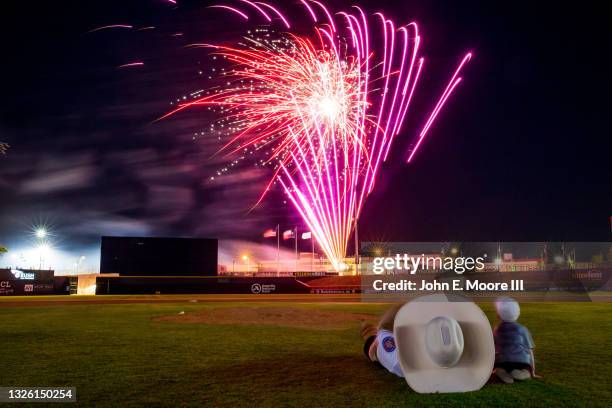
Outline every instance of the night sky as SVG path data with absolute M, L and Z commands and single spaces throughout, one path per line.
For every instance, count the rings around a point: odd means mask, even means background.
M 0 140 L 12 145 L 5 156 L 0 156 L 0 243 L 18 245 L 31 226 L 41 222 L 52 226 L 59 245 L 66 249 L 98 245 L 100 235 L 200 236 L 260 241 L 261 232 L 278 224 L 289 226 L 300 222 L 277 191 L 260 208 L 248 213 L 267 176 L 263 171 L 242 168 L 214 184 L 208 180 L 223 163 L 209 157 L 219 146 L 216 140 L 193 136 L 212 119 L 197 109 L 158 123 L 150 123 L 171 108 L 170 102 L 204 86 L 199 71 L 208 69 L 206 51 L 184 48 L 189 43 L 234 38 L 243 30 L 236 18 L 206 8 L 206 1 L 179 1 L 177 7 L 164 0 L 132 1 L 11 2 L 3 5 L 0 28 L 3 41 Z M 460 1 L 376 1 L 360 2 L 369 11 L 383 10 L 399 22 L 419 21 L 426 59 L 425 76 L 392 156 L 383 167 L 377 188 L 368 200 L 359 225 L 360 239 L 391 241 L 594 241 L 611 239 L 609 218 L 612 214 L 612 135 L 610 123 L 610 43 L 612 27 L 607 13 L 588 3 Z M 474 58 L 463 72 L 463 80 L 410 166 L 401 160 L 464 51 L 473 50 Z M 151 30 L 109 30 L 87 33 L 94 28 L 109 24 L 130 24 L 136 27 L 156 26 Z M 142 60 L 145 66 L 123 69 L 116 66 Z M 349 1 L 327 1 L 337 9 L 351 6 Z

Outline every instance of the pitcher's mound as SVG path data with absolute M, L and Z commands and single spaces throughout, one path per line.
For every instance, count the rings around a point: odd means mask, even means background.
M 322 329 L 335 328 L 341 328 L 353 325 L 360 321 L 373 321 L 377 317 L 369 314 L 313 309 L 270 307 L 237 307 L 235 308 L 224 308 L 208 309 L 174 315 L 163 316 L 153 319 L 157 321 L 177 323 L 248 325 L 275 325 L 308 328 L 318 328 Z

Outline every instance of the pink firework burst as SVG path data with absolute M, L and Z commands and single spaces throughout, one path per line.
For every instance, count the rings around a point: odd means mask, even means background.
M 342 270 L 349 239 L 368 195 L 373 189 L 381 163 L 387 158 L 394 139 L 399 134 L 425 62 L 418 51 L 421 41 L 416 23 L 399 26 L 379 12 L 370 16 L 357 6 L 348 12 L 331 13 L 321 2 L 302 0 L 303 16 L 312 21 L 313 37 L 261 29 L 266 35 L 249 35 L 235 47 L 201 44 L 233 65 L 224 75 L 224 86 L 205 96 L 181 105 L 163 117 L 191 107 L 205 105 L 218 107 L 232 124 L 228 140 L 222 150 L 231 156 L 249 149 L 259 154 L 262 162 L 272 165 L 274 171 L 258 202 L 262 200 L 273 184 L 279 184 L 336 270 Z M 279 24 L 283 30 L 291 30 L 292 23 L 276 6 L 266 3 L 243 0 L 233 4 L 215 6 L 219 11 L 232 13 L 252 23 Z M 412 159 L 448 98 L 461 80 L 458 73 L 471 56 L 468 52 L 463 59 L 424 125 L 414 146 L 409 152 L 408 161 Z M 380 36 L 370 35 L 375 29 Z

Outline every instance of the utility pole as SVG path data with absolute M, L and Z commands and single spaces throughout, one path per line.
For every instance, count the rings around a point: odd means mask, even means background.
M 294 230 L 295 238 L 295 271 L 297 274 L 298 268 L 298 229 L 296 225 Z
M 359 253 L 358 232 L 358 222 L 356 218 L 355 223 L 355 230 L 354 237 L 355 243 L 354 241 L 355 251 L 355 269 L 357 275 L 359 272 Z
M 314 271 L 314 240 L 312 236 L 312 231 L 310 234 L 311 246 L 312 250 L 311 257 L 311 275 Z
M 277 269 L 277 277 L 280 276 L 280 224 L 277 224 L 276 230 L 277 244 L 277 253 L 276 257 Z

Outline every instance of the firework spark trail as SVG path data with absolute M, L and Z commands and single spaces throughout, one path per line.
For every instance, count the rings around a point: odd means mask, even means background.
M 227 119 L 235 126 L 222 150 L 230 156 L 250 150 L 275 168 L 258 204 L 277 181 L 336 270 L 342 270 L 349 239 L 368 195 L 373 189 L 381 164 L 387 159 L 393 140 L 399 133 L 413 97 L 424 63 L 419 51 L 421 41 L 416 22 L 398 27 L 381 12 L 369 16 L 356 5 L 349 11 L 333 13 L 320 1 L 302 0 L 299 4 L 304 18 L 312 22 L 315 35 L 314 39 L 290 33 L 274 33 L 275 42 L 249 35 L 238 47 L 203 44 L 195 45 L 213 49 L 212 53 L 229 61 L 233 66 L 224 79 L 228 80 L 223 88 L 193 101 L 182 104 L 162 118 L 194 106 L 203 105 L 219 107 Z M 291 29 L 290 20 L 275 6 L 259 1 L 236 0 L 236 4 L 211 6 L 221 11 L 230 12 L 253 23 L 279 24 L 282 29 Z M 460 64 L 426 122 L 407 161 L 411 160 L 448 98 L 461 80 L 459 73 L 471 55 L 467 54 Z M 379 29 L 383 40 L 374 42 L 370 33 Z
M 426 135 L 449 96 L 450 96 L 458 84 L 461 82 L 462 78 L 457 78 L 464 64 L 471 60 L 472 54 L 468 53 L 461 62 L 448 84 L 427 121 L 419 136 L 419 138 L 415 146 L 411 151 L 406 161 L 409 163 L 412 159 Z
M 120 28 L 123 29 L 132 29 L 133 27 L 132 25 L 122 24 L 115 24 L 111 25 L 108 25 L 95 28 L 89 31 L 88 32 L 88 33 L 92 33 L 103 30 Z
M 133 62 L 124 64 L 117 66 L 118 69 L 127 68 L 131 67 L 144 66 L 144 62 L 139 61 L 137 62 Z

